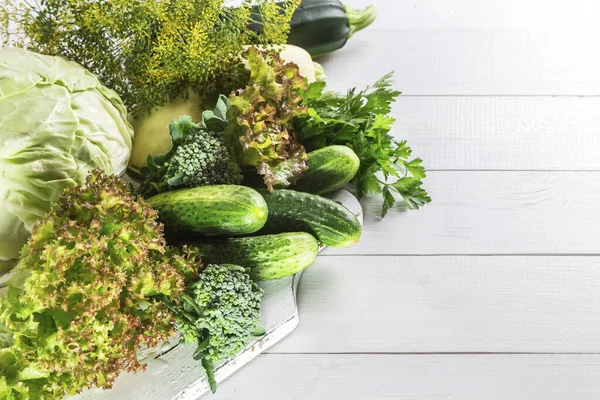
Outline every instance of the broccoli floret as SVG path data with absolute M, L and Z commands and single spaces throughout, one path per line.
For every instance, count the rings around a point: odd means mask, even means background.
M 169 302 L 168 306 L 175 312 L 179 321 L 176 326 L 183 335 L 183 340 L 187 343 L 198 343 L 198 348 L 194 356 L 195 360 L 200 360 L 206 372 L 212 392 L 216 391 L 216 382 L 214 376 L 214 363 L 234 356 L 246 346 L 252 336 L 256 336 L 262 328 L 258 327 L 260 320 L 260 302 L 264 291 L 254 283 L 242 267 L 231 265 L 215 265 L 211 264 L 201 273 L 199 279 L 188 287 L 182 297 L 180 305 L 176 306 Z
M 189 116 L 183 116 L 178 120 L 173 121 L 169 126 L 172 145 L 171 150 L 167 153 L 148 158 L 148 166 L 141 169 L 143 180 L 138 191 L 141 195 L 147 198 L 156 194 L 178 188 L 222 184 L 240 184 L 243 178 L 240 166 L 237 162 L 233 150 L 226 145 L 223 133 L 228 124 L 226 117 L 228 106 L 228 100 L 224 97 L 219 99 L 217 105 L 213 111 L 204 111 L 202 122 L 195 124 Z
M 166 165 L 166 179 L 171 188 L 182 187 L 191 187 L 221 184 L 238 184 L 242 181 L 241 169 L 217 133 L 198 130 L 198 131 L 190 135 L 185 143 L 177 148 L 174 155 Z

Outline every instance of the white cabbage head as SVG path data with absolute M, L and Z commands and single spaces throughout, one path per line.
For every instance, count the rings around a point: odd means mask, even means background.
M 131 126 L 127 121 L 127 111 L 117 93 L 102 85 L 97 77 L 78 64 L 58 57 L 47 56 L 15 48 L 0 49 L 0 260 L 18 257 L 21 247 L 27 240 L 33 224 L 48 212 L 50 204 L 65 187 L 82 184 L 89 169 L 99 168 L 108 173 L 120 174 L 125 170 L 130 156 L 133 134 Z

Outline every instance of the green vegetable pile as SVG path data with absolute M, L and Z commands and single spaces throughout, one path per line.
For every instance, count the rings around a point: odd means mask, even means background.
M 182 115 L 192 115 L 197 123 L 203 110 L 212 108 L 219 94 L 226 94 L 242 86 L 247 78 L 239 54 L 247 44 L 259 44 L 267 46 L 285 43 L 290 28 L 288 23 L 301 0 L 288 0 L 281 2 L 274 0 L 242 0 L 238 7 L 228 7 L 225 0 L 156 0 L 142 1 L 120 0 L 46 0 L 40 1 L 12 0 L 0 6 L 0 40 L 41 54 L 59 55 L 76 62 L 98 76 L 103 83 L 119 93 L 130 113 L 130 120 L 136 132 L 131 158 L 131 165 L 136 173 L 146 165 L 147 156 L 167 152 L 169 148 L 168 124 Z M 251 28 L 255 15 L 259 15 L 264 28 L 258 32 Z M 17 35 L 9 30 L 12 25 L 16 26 Z M 3 23 L 2 16 L 14 23 Z
M 321 247 L 348 247 L 360 241 L 363 225 L 352 211 L 326 196 L 350 184 L 360 198 L 373 193 L 383 195 L 383 217 L 401 196 L 404 206 L 415 210 L 431 200 L 421 185 L 426 172 L 405 142 L 391 136 L 391 105 L 400 93 L 392 88 L 389 74 L 367 89 L 339 94 L 327 90 L 322 67 L 314 64 L 308 51 L 285 45 L 293 15 L 291 38 L 302 39 L 315 55 L 338 49 L 357 30 L 373 22 L 374 8 L 359 12 L 344 7 L 336 0 L 323 4 L 308 0 L 279 3 L 273 0 L 243 1 L 239 7 L 226 7 L 223 0 L 116 1 L 46 0 L 31 4 L 19 0 L 0 8 L 0 17 L 10 17 L 24 36 L 3 35 L 7 42 L 36 52 L 15 48 L 0 49 L 0 259 L 0 274 L 10 274 L 5 296 L 0 298 L 0 399 L 60 399 L 91 387 L 109 389 L 122 372 L 142 372 L 141 350 L 158 347 L 174 338 L 196 347 L 193 358 L 203 366 L 210 389 L 216 391 L 215 367 L 242 352 L 254 338 L 266 334 L 261 325 L 262 282 L 290 277 L 313 265 Z M 130 157 L 133 185 L 121 178 Z M 4 34 L 13 25 L 0 21 Z M 136 136 L 132 147 L 132 126 Z
M 19 39 L 16 43 L 40 54 L 61 55 L 80 64 L 100 77 L 101 81 L 118 92 L 132 113 L 147 112 L 183 94 L 188 87 L 199 93 L 236 84 L 236 71 L 240 66 L 240 61 L 235 55 L 241 52 L 243 44 L 278 44 L 285 43 L 289 29 L 288 23 L 300 0 L 287 1 L 281 7 L 273 0 L 260 0 L 259 10 L 265 29 L 258 33 L 250 29 L 252 6 L 250 1 L 244 0 L 239 7 L 224 7 L 224 0 L 133 1 L 129 0 L 98 1 L 76 0 L 49 0 L 34 2 L 16 0 L 4 6 L 27 40 Z

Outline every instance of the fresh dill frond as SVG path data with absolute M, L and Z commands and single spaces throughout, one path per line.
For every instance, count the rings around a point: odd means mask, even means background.
M 286 42 L 289 27 L 288 22 L 301 0 L 288 0 L 281 5 L 274 0 L 263 0 L 254 5 L 248 0 L 236 7 L 226 7 L 223 0 L 15 0 L 0 11 L 0 15 L 23 35 L 17 40 L 12 39 L 12 44 L 44 54 L 60 55 L 77 62 L 100 77 L 103 83 L 118 92 L 133 114 L 150 111 L 174 98 L 185 96 L 189 88 L 201 94 L 210 92 L 217 88 L 234 88 L 242 70 L 239 55 L 245 44 L 282 44 Z M 250 29 L 253 13 L 259 12 L 265 27 L 259 33 Z M 8 33 L 9 23 L 0 19 L 0 30 Z

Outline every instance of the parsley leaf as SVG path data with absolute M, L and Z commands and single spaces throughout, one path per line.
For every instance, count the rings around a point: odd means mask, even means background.
M 406 203 L 408 208 L 413 209 L 417 209 L 421 206 L 431 201 L 431 200 L 426 191 L 421 188 L 422 182 L 420 179 L 413 177 L 405 177 L 400 179 L 391 185 L 403 198 Z
M 399 194 L 409 209 L 417 209 L 432 200 L 422 186 L 422 180 L 427 175 L 420 158 L 411 158 L 412 151 L 406 141 L 396 141 L 389 133 L 395 120 L 390 114 L 392 104 L 401 93 L 392 88 L 392 74 L 390 73 L 362 91 L 351 89 L 344 94 L 327 91 L 323 82 L 316 82 L 299 91 L 298 95 L 303 98 L 303 104 L 309 107 L 308 114 L 295 118 L 294 125 L 300 143 L 310 150 L 314 150 L 330 145 L 345 145 L 353 149 L 361 161 L 360 169 L 352 181 L 356 186 L 358 199 L 367 194 L 379 193 L 383 196 L 382 218 L 396 202 L 393 192 Z
M 382 192 L 384 199 L 382 207 L 382 219 L 386 215 L 389 208 L 392 208 L 396 200 L 395 199 L 393 195 L 390 191 L 389 186 L 385 185 L 387 186 L 384 186 Z

